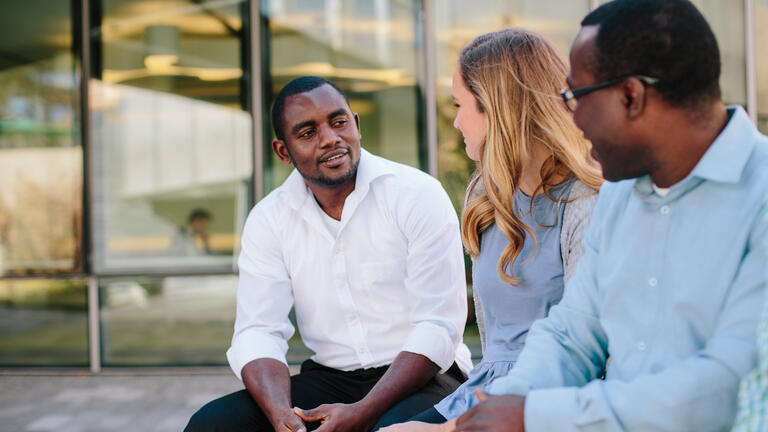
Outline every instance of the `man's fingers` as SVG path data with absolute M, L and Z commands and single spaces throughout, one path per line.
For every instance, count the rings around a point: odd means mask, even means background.
M 471 432 L 482 428 L 477 428 L 477 420 L 472 416 L 468 418 L 466 418 L 462 421 L 457 421 L 453 432 Z
M 484 391 L 480 389 L 476 389 L 475 392 L 475 394 L 479 401 L 482 402 L 488 399 L 488 394 L 484 392 Z
M 318 409 L 304 410 L 294 406 L 294 412 L 305 422 L 312 422 L 324 420 L 325 416 L 322 410 Z
M 324 423 L 313 432 L 326 432 L 334 430 L 336 425 L 331 424 L 334 422 L 326 422 L 328 423 Z
M 420 426 L 424 426 L 424 423 L 412 421 L 408 422 L 395 424 L 379 429 L 379 432 L 415 432 L 420 430 Z
M 475 409 L 471 409 L 466 412 L 457 418 L 455 419 L 454 426 L 454 431 L 461 431 L 463 428 L 464 424 L 466 424 L 469 419 L 472 415 Z
M 283 423 L 284 428 L 291 432 L 307 432 L 306 427 L 300 418 L 295 416 L 285 420 L 284 425 Z

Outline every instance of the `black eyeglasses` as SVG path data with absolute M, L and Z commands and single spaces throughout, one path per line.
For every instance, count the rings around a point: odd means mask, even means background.
M 621 83 L 632 77 L 639 79 L 642 82 L 647 85 L 654 85 L 658 83 L 660 79 L 641 75 L 627 75 L 615 79 L 592 85 L 573 89 L 569 88 L 565 88 L 561 90 L 560 94 L 565 104 L 571 111 L 575 111 L 578 105 L 578 99 L 586 94 Z

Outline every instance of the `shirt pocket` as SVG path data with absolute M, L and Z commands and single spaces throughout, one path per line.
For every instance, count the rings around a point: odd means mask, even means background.
M 404 282 L 407 275 L 406 258 L 388 260 L 364 263 L 361 266 L 363 287 L 373 309 L 382 312 L 401 312 L 407 309 L 408 297 Z

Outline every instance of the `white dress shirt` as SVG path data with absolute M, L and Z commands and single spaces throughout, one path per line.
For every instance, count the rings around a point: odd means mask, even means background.
M 272 358 L 286 363 L 287 341 L 295 331 L 288 317 L 291 306 L 295 307 L 297 324 L 305 345 L 315 353 L 313 360 L 328 367 L 345 371 L 389 365 L 400 351 L 406 351 L 426 356 L 444 371 L 455 361 L 465 372 L 471 369 L 470 352 L 461 340 L 467 314 L 467 303 L 464 264 L 457 218 L 447 194 L 436 179 L 416 169 L 389 161 L 362 150 L 354 191 L 346 198 L 338 232 L 334 238 L 323 219 L 324 215 L 301 175 L 295 169 L 285 182 L 256 205 L 245 222 L 239 265 L 240 276 L 237 294 L 237 312 L 232 343 L 227 353 L 228 360 L 237 377 L 248 362 L 261 358 Z

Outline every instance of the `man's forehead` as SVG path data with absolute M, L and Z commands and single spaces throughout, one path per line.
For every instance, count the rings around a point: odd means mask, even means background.
M 587 25 L 582 27 L 581 27 L 575 38 L 573 45 L 575 47 L 588 41 L 596 39 L 599 31 L 599 25 Z
M 598 32 L 598 26 L 595 25 L 583 26 L 577 35 L 571 48 L 569 59 L 570 59 L 570 71 L 569 76 L 586 74 L 592 75 L 591 68 L 595 61 L 596 40 Z
M 285 111 L 292 111 L 297 110 L 308 111 L 319 114 L 325 114 L 336 111 L 342 108 L 347 108 L 347 104 L 345 98 L 336 90 L 328 84 L 325 84 L 306 92 L 298 93 L 288 97 L 285 102 Z

